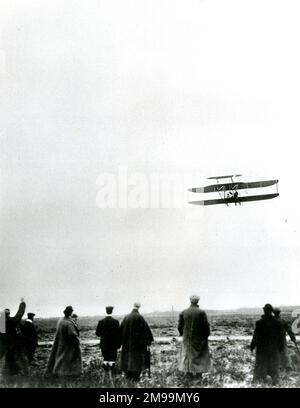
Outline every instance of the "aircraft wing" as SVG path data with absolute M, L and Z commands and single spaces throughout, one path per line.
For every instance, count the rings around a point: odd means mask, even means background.
M 205 206 L 209 205 L 224 204 L 239 202 L 246 202 L 264 200 L 268 199 L 272 199 L 280 195 L 277 193 L 272 193 L 274 194 L 270 194 L 258 195 L 250 196 L 238 197 L 238 199 L 237 200 L 233 199 L 216 199 L 208 200 L 194 201 L 190 201 L 189 204 L 200 205 Z
M 278 183 L 278 180 L 266 180 L 268 181 L 246 182 L 241 182 L 231 183 L 219 184 L 209 185 L 204 187 L 194 188 L 189 189 L 188 191 L 193 192 L 199 193 L 220 192 L 243 189 L 245 189 L 267 187 Z

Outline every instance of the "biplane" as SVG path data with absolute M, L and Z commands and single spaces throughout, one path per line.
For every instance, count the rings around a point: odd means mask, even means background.
M 210 199 L 193 201 L 189 201 L 190 204 L 200 205 L 204 206 L 208 205 L 225 204 L 228 206 L 231 203 L 242 205 L 240 204 L 244 202 L 256 201 L 272 199 L 278 196 L 278 180 L 272 180 L 248 182 L 238 182 L 234 180 L 234 178 L 243 176 L 239 174 L 234 175 L 208 177 L 209 180 L 216 180 L 216 184 L 208 185 L 204 187 L 192 188 L 188 189 L 189 192 L 198 193 L 218 193 L 220 197 L 216 199 Z M 238 190 L 244 190 L 268 187 L 276 184 L 276 192 L 272 193 L 251 195 L 240 195 Z M 232 182 L 220 183 L 218 180 L 230 179 Z

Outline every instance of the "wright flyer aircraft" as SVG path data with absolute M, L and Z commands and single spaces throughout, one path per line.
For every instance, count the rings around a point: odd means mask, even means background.
M 187 190 L 194 193 L 218 193 L 220 197 L 213 199 L 208 199 L 192 201 L 188 201 L 191 204 L 206 206 L 209 205 L 224 204 L 228 206 L 231 202 L 236 205 L 240 205 L 245 202 L 265 200 L 272 199 L 279 196 L 278 189 L 278 180 L 255 181 L 251 182 L 238 182 L 233 179 L 241 177 L 240 173 L 236 175 L 232 175 L 209 177 L 208 180 L 216 180 L 216 184 L 207 185 L 206 187 L 191 188 Z M 248 189 L 258 189 L 274 186 L 276 186 L 276 192 L 261 194 L 248 195 Z M 226 179 L 231 181 L 224 183 L 219 181 L 227 180 Z

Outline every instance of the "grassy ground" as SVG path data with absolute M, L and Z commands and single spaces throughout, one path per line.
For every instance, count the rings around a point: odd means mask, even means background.
M 201 385 L 197 379 L 189 380 L 178 370 L 178 359 L 180 344 L 160 344 L 154 343 L 151 349 L 151 376 L 150 379 L 147 372 L 143 374 L 137 387 L 200 387 L 252 387 L 271 386 L 267 384 L 252 384 L 252 379 L 255 356 L 249 349 L 249 340 L 232 340 L 226 339 L 226 335 L 248 335 L 253 333 L 254 322 L 258 317 L 236 316 L 217 316 L 211 322 L 213 336 L 225 335 L 225 340 L 217 341 L 208 341 L 213 363 L 213 372 L 204 374 Z M 59 380 L 44 378 L 43 376 L 51 350 L 51 344 L 44 344 L 38 347 L 34 361 L 31 367 L 29 375 L 13 379 L 9 382 L 0 381 L 0 387 L 67 387 L 98 388 L 110 386 L 109 382 L 103 380 L 102 357 L 98 345 L 82 344 L 83 372 L 82 377 L 63 383 Z M 296 351 L 293 344 L 289 343 L 290 352 L 294 359 L 294 370 L 287 374 L 282 372 L 280 376 L 280 387 L 300 387 L 299 361 L 296 357 Z M 150 323 L 153 333 L 157 337 L 172 337 L 178 334 L 172 320 L 156 321 Z M 43 332 L 40 327 L 40 341 L 53 339 L 55 324 L 48 325 L 44 324 Z M 95 339 L 94 328 L 89 324 L 82 329 L 81 339 Z M 118 371 L 118 360 L 115 381 L 115 387 L 128 387 L 127 383 L 122 373 Z

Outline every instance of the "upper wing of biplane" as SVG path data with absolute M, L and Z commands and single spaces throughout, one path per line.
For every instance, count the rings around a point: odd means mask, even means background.
M 267 187 L 278 183 L 278 180 L 266 180 L 268 181 L 246 182 L 242 182 L 230 183 L 220 184 L 210 185 L 203 187 L 187 189 L 189 190 L 187 191 L 199 193 L 220 192 L 235 190 L 242 189 L 256 188 Z
M 219 179 L 223 179 L 236 177 L 240 177 L 243 175 L 239 174 L 235 174 L 237 175 L 231 175 L 219 176 L 209 177 L 206 179 L 214 179 L 218 180 Z
M 202 205 L 202 206 L 220 204 L 227 204 L 231 202 L 244 202 L 262 200 L 271 199 L 276 197 L 280 194 L 276 193 L 272 193 L 274 194 L 270 194 L 258 195 L 250 196 L 238 197 L 238 199 L 234 200 L 234 201 L 226 199 L 214 199 L 208 200 L 194 201 L 190 201 L 189 204 Z

